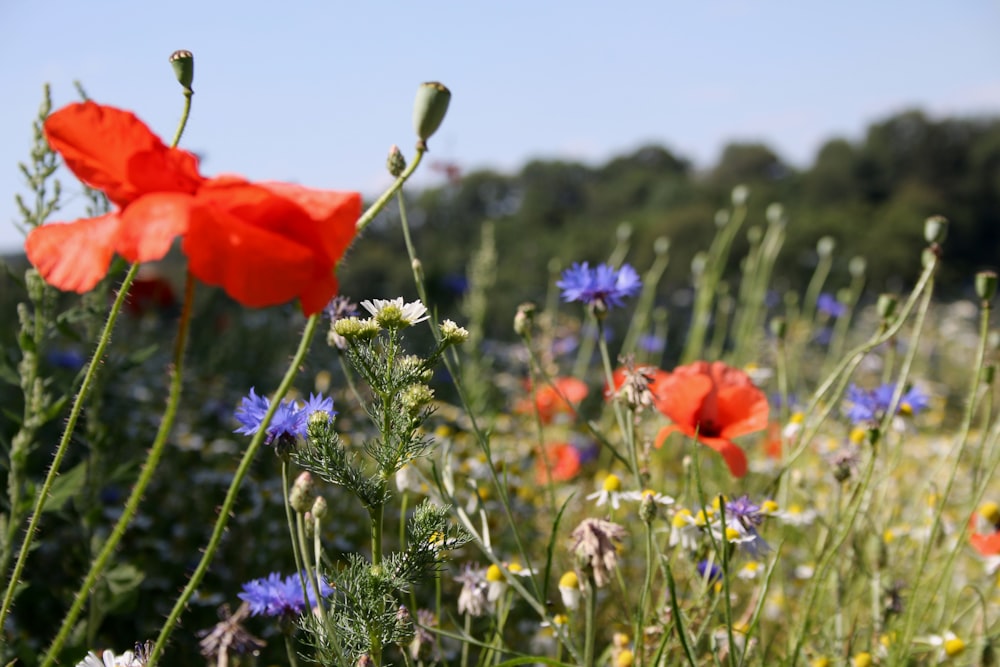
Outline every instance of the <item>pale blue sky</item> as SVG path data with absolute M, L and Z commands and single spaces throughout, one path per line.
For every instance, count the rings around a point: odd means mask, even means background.
M 393 142 L 412 155 L 411 104 L 418 83 L 438 79 L 453 90 L 452 107 L 443 127 L 431 142 L 431 159 L 455 161 L 467 168 L 488 167 L 512 171 L 530 157 L 578 159 L 593 163 L 654 140 L 706 167 L 728 139 L 764 140 L 792 163 L 808 164 L 820 144 L 833 134 L 858 139 L 867 123 L 908 107 L 919 106 L 934 115 L 1000 113 L 1000 4 L 991 0 L 944 2 L 848 0 L 834 3 L 764 0 L 606 2 L 522 0 L 499 2 L 285 2 L 3 0 L 0 6 L 0 251 L 19 246 L 13 193 L 22 189 L 16 162 L 25 159 L 43 82 L 51 82 L 57 106 L 74 99 L 73 79 L 81 80 L 94 100 L 133 110 L 167 140 L 173 133 L 182 98 L 166 61 L 172 50 L 189 48 L 196 56 L 194 109 L 182 147 L 205 153 L 204 174 L 238 173 L 253 179 L 291 180 L 312 186 L 375 193 L 387 180 L 383 164 Z M 425 169 L 423 184 L 442 179 Z M 77 184 L 66 180 L 69 192 L 79 200 Z

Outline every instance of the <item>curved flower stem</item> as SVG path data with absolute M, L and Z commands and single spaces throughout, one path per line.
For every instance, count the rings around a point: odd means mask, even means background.
M 173 368 L 167 406 L 152 446 L 122 513 L 99 553 L 80 587 L 55 639 L 46 653 L 42 666 L 47 667 L 53 664 L 75 623 L 98 578 L 103 572 L 137 509 L 143 495 L 150 482 L 163 453 L 176 416 L 183 384 L 183 360 L 190 323 L 194 290 L 194 277 L 188 272 L 184 303 L 175 344 Z
M 99 362 L 103 357 L 117 319 L 132 282 L 137 274 L 139 264 L 130 267 L 119 289 L 118 294 L 111 308 L 86 372 L 71 409 L 60 441 L 45 478 L 37 495 L 24 538 L 0 607 L 0 628 L 2 628 L 12 602 L 17 584 L 21 577 L 40 518 L 65 454 L 77 421 L 82 410 L 83 401 L 88 392 L 101 365 Z
M 237 497 L 242 482 L 249 471 L 253 459 L 263 442 L 274 414 L 280 406 L 283 398 L 287 393 L 309 348 L 316 331 L 321 314 L 314 314 L 308 320 L 297 350 L 274 396 L 257 432 L 253 437 L 238 467 L 219 512 L 212 534 L 204 550 L 200 561 L 164 624 L 152 650 L 147 658 L 146 667 L 154 667 L 185 606 L 204 576 L 220 543 Z
M 585 581 L 585 639 L 583 663 L 585 667 L 592 667 L 595 663 L 595 642 L 597 629 L 596 626 L 596 604 L 597 588 L 593 573 L 588 571 Z

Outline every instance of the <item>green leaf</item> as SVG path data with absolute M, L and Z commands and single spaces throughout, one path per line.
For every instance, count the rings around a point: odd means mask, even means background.
M 60 511 L 68 501 L 76 497 L 82 492 L 86 479 L 87 462 L 82 462 L 56 478 L 51 486 L 49 498 L 44 507 L 45 512 Z

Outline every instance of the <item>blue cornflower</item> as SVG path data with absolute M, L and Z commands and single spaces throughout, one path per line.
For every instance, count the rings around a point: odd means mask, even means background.
M 324 397 L 320 394 L 311 394 L 304 407 L 295 402 L 286 399 L 279 405 L 267 429 L 265 444 L 270 444 L 276 440 L 293 440 L 306 437 L 309 416 L 317 411 L 326 411 L 332 418 L 334 414 L 332 398 Z M 256 394 L 252 387 L 248 396 L 243 398 L 235 414 L 235 418 L 242 425 L 233 432 L 251 436 L 257 433 L 265 415 L 271 404 L 269 399 Z
M 246 582 L 238 597 L 248 603 L 252 615 L 280 616 L 284 615 L 295 616 L 301 615 L 305 608 L 305 599 L 303 594 L 302 581 L 298 573 L 282 578 L 276 571 L 267 577 Z M 320 597 L 328 597 L 332 592 L 332 588 L 320 578 Z M 314 607 L 317 603 L 311 584 L 307 581 L 306 586 L 310 607 Z
M 727 521 L 731 519 L 737 521 L 747 528 L 760 525 L 763 520 L 763 515 L 761 511 L 761 506 L 753 503 L 746 494 L 733 501 L 728 502 L 725 504 Z
M 719 566 L 706 560 L 697 562 L 696 569 L 700 576 L 709 583 L 713 583 L 722 579 L 722 571 Z
M 847 311 L 847 307 L 843 304 L 834 296 L 828 293 L 821 293 L 817 300 L 817 308 L 819 312 L 833 318 L 837 318 L 843 316 Z
M 847 396 L 850 405 L 846 412 L 848 418 L 852 423 L 871 422 L 880 421 L 889 407 L 896 388 L 895 384 L 884 384 L 873 390 L 864 390 L 852 384 L 848 389 Z M 928 396 L 915 387 L 911 387 L 901 397 L 897 410 L 897 414 L 904 415 L 911 415 L 919 413 L 929 406 Z
M 561 290 L 563 299 L 568 302 L 579 301 L 589 306 L 594 306 L 601 309 L 607 309 L 624 306 L 624 298 L 634 296 L 641 289 L 641 280 L 634 268 L 625 263 L 619 270 L 603 263 L 592 269 L 587 262 L 574 264 L 562 273 L 561 280 L 556 283 Z

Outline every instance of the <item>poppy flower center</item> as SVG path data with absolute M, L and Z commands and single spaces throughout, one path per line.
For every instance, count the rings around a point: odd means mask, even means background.
M 698 435 L 706 437 L 719 437 L 721 433 L 721 427 L 715 421 L 702 419 L 698 423 Z

